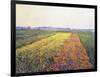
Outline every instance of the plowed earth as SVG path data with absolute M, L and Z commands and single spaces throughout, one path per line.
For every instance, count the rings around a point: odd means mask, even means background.
M 52 64 L 51 63 L 47 71 L 57 71 L 72 70 L 85 69 L 89 69 L 93 68 L 93 65 L 90 63 L 89 58 L 87 54 L 86 50 L 82 44 L 79 37 L 78 33 L 72 33 L 70 38 L 65 41 L 64 46 L 57 54 L 53 59 L 54 60 Z

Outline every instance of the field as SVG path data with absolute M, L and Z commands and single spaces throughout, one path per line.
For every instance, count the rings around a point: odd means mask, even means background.
M 95 37 L 94 33 L 90 32 L 80 32 L 80 36 L 81 42 L 82 42 L 84 46 L 87 50 L 88 55 L 90 58 L 91 63 L 94 64 L 95 62 L 95 55 L 94 57 L 95 53 Z
M 34 30 L 17 30 L 16 33 L 17 37 L 16 35 L 16 41 L 17 39 L 16 44 L 16 48 L 18 48 L 23 46 L 34 42 L 43 38 L 48 37 L 51 35 L 55 34 L 55 32 L 48 31 L 38 30 L 40 31 Z
M 78 32 L 60 31 L 56 31 L 38 30 L 16 30 L 16 72 L 19 73 L 36 72 L 56 71 L 72 70 L 83 69 L 92 69 L 94 66 L 94 51 L 95 53 L 94 44 L 94 34 L 91 32 Z

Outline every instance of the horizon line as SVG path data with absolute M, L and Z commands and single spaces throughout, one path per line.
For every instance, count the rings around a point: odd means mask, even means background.
M 51 26 L 15 26 L 18 27 L 22 27 L 29 28 L 27 27 L 34 28 L 38 28 L 41 27 L 39 28 L 43 27 L 48 28 Z M 94 31 L 94 28 L 73 28 L 67 27 L 63 26 L 65 27 L 51 27 L 52 28 L 61 28 L 74 29 L 93 29 Z

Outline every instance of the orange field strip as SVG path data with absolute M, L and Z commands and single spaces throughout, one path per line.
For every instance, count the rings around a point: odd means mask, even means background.
M 84 69 L 88 69 L 93 68 L 93 65 L 90 63 L 89 58 L 87 54 L 86 50 L 80 41 L 80 39 L 78 33 L 72 33 L 70 38 L 65 41 L 64 46 L 57 54 L 53 59 L 54 59 L 54 62 L 51 64 L 50 65 L 47 71 L 58 71 L 71 70 Z

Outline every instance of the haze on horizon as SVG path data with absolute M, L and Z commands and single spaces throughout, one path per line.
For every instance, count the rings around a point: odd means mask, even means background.
M 16 26 L 23 27 L 28 27 L 26 26 L 35 27 L 55 27 L 62 28 L 81 29 L 94 29 L 94 9 L 82 8 L 78 8 L 64 7 L 46 6 L 32 5 L 28 5 L 16 4 Z

